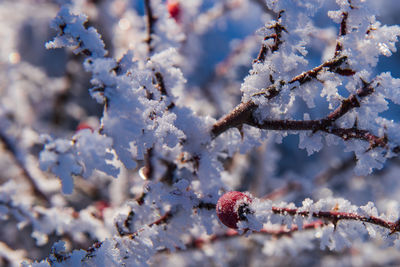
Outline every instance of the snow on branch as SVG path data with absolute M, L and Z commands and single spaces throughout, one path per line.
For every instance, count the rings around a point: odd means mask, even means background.
M 377 210 L 372 202 L 364 206 L 358 207 L 350 204 L 347 200 L 341 199 L 322 199 L 315 203 L 309 199 L 303 200 L 303 206 L 297 208 L 292 204 L 282 203 L 276 206 L 270 201 L 252 198 L 251 203 L 239 205 L 248 205 L 248 208 L 244 209 L 238 208 L 237 211 L 239 220 L 237 224 L 239 229 L 247 231 L 250 230 L 258 232 L 263 230 L 263 225 L 268 223 L 285 225 L 290 229 L 302 229 L 304 225 L 308 225 L 307 229 L 314 218 L 316 223 L 324 222 L 333 226 L 333 231 L 329 231 L 328 235 L 321 237 L 321 247 L 328 247 L 341 250 L 344 245 L 350 246 L 351 240 L 365 234 L 375 237 L 378 232 L 385 238 L 386 238 L 400 231 L 400 220 L 393 221 L 389 221 L 385 215 L 378 215 Z M 342 241 L 336 239 L 339 235 Z M 321 229 L 326 226 L 320 225 Z M 331 246 L 334 242 L 336 247 Z M 338 244 L 339 241 L 344 244 Z
M 50 25 L 58 32 L 53 40 L 46 43 L 46 48 L 68 48 L 50 59 L 36 55 L 33 42 L 39 33 L 38 16 L 26 3 L 0 3 L 0 37 L 8 42 L 0 43 L 0 107 L 1 113 L 0 148 L 5 152 L 0 161 L 0 220 L 5 225 L 1 230 L 0 262 L 14 262 L 17 256 L 27 260 L 22 266 L 152 266 L 173 264 L 222 266 L 243 263 L 256 265 L 268 258 L 272 265 L 289 265 L 303 259 L 325 266 L 332 256 L 337 266 L 346 248 L 377 251 L 383 244 L 393 251 L 400 247 L 400 184 L 399 180 L 400 126 L 397 111 L 400 101 L 400 79 L 388 71 L 380 73 L 382 56 L 389 57 L 396 51 L 400 27 L 384 25 L 378 21 L 376 0 L 337 0 L 336 10 L 326 1 L 265 0 L 185 1 L 180 0 L 106 1 L 100 2 L 71 0 L 58 11 Z M 47 100 L 54 105 L 37 114 L 33 112 Z M 380 258 L 382 266 L 390 262 L 387 252 Z M 8 14 L 12 7 L 17 9 L 18 21 Z M 21 131 L 27 123 L 35 134 Z M 54 6 L 45 2 L 42 10 L 53 10 Z M 391 253 L 396 264 L 400 262 L 399 253 Z M 7 253 L 14 248 L 22 248 L 23 253 Z M 394 70 L 398 66 L 393 62 L 384 66 Z M 38 161 L 42 172 L 31 168 Z M 64 120 L 52 121 L 53 113 Z M 324 253 L 325 248 L 343 253 Z M 364 258 L 371 266 L 371 254 Z M 10 41 L 4 37 L 15 31 Z M 292 257 L 310 249 L 301 257 Z M 295 142 L 288 134 L 299 138 Z M 45 175 L 44 170 L 57 176 Z
M 215 123 L 212 128 L 211 133 L 214 137 L 216 137 L 231 128 L 240 126 L 242 124 L 246 123 L 250 124 L 253 119 L 247 117 L 252 117 L 253 111 L 257 108 L 257 104 L 254 101 L 250 100 L 246 102 L 239 104 L 233 111 L 226 115 Z M 302 73 L 296 76 L 289 81 L 288 84 L 294 84 L 299 83 L 299 85 L 303 84 L 311 80 L 316 78 L 319 72 L 327 70 L 329 71 L 332 70 L 337 71 L 337 69 L 347 58 L 344 56 L 327 61 L 320 65 L 308 71 Z M 281 87 L 285 85 L 285 81 L 281 81 L 279 85 L 272 85 L 258 93 L 254 94 L 254 96 L 261 96 L 266 98 L 271 99 L 279 95 Z
M 42 151 L 40 155 L 40 162 L 42 170 L 50 170 L 62 180 L 62 188 L 64 193 L 71 194 L 73 190 L 73 175 L 81 175 L 86 178 L 90 177 L 95 169 L 111 176 L 115 177 L 119 174 L 119 170 L 112 161 L 114 157 L 111 149 L 112 141 L 111 139 L 98 133 L 93 132 L 89 129 L 85 129 L 78 132 L 71 141 L 60 139 L 53 140 L 50 136 L 47 136 L 45 142 L 45 150 Z
M 83 53 L 88 56 L 95 57 L 104 57 L 108 52 L 104 49 L 104 45 L 100 35 L 93 27 L 86 28 L 85 24 L 87 21 L 87 16 L 83 15 L 75 15 L 71 13 L 69 7 L 63 6 L 60 10 L 57 17 L 51 22 L 51 27 L 59 31 L 58 35 L 53 41 L 46 43 L 46 48 L 51 49 L 51 48 L 72 47 L 75 54 Z

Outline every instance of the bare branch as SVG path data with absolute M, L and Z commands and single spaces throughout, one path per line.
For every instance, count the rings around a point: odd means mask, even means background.
M 144 0 L 146 16 L 147 30 L 147 37 L 145 41 L 148 45 L 148 51 L 150 55 L 152 53 L 154 48 L 151 43 L 152 43 L 152 36 L 154 32 L 154 26 L 157 19 L 157 18 L 154 17 L 153 12 L 151 5 L 151 0 Z
M 262 122 L 253 117 L 253 112 L 258 107 L 252 100 L 240 104 L 231 112 L 214 124 L 210 134 L 214 138 L 229 129 L 235 127 L 239 127 L 244 124 L 267 130 L 302 131 L 309 130 L 315 132 L 320 131 L 335 135 L 345 140 L 354 139 L 358 139 L 370 142 L 370 148 L 381 147 L 386 147 L 388 141 L 386 137 L 379 137 L 366 130 L 356 128 L 358 127 L 346 128 L 335 127 L 334 122 L 354 108 L 360 107 L 360 100 L 370 95 L 375 91 L 373 82 L 368 83 L 362 80 L 363 86 L 346 99 L 342 101 L 341 105 L 324 118 L 317 120 L 300 121 L 288 120 L 265 120 Z M 316 78 L 319 73 L 326 68 L 330 71 L 336 71 L 347 58 L 343 56 L 325 62 L 319 66 L 298 75 L 291 79 L 287 84 L 303 84 Z M 276 85 L 272 85 L 253 96 L 262 96 L 271 99 L 279 94 L 280 90 Z
M 340 24 L 339 35 L 339 37 L 343 36 L 347 34 L 347 24 L 348 14 L 347 12 L 343 12 L 342 15 L 342 20 Z M 337 40 L 336 45 L 335 52 L 335 56 L 339 55 L 343 49 L 342 45 L 339 40 Z
M 235 109 L 214 124 L 211 131 L 211 135 L 215 138 L 227 130 L 234 127 L 238 127 L 246 123 L 251 120 L 253 111 L 257 108 L 257 106 L 254 102 L 250 101 L 247 101 L 249 102 L 239 104 Z
M 379 226 L 387 229 L 391 231 L 391 233 L 398 232 L 400 231 L 400 221 L 394 222 L 390 222 L 374 216 L 365 216 L 347 212 L 327 211 L 312 212 L 306 211 L 301 211 L 297 209 L 284 208 L 276 207 L 272 207 L 272 212 L 276 214 L 294 216 L 298 215 L 306 217 L 312 217 L 326 220 L 330 221 L 334 224 L 341 220 L 346 221 L 357 221 L 364 222 Z
M 211 131 L 211 134 L 214 138 L 221 134 L 230 128 L 237 127 L 243 124 L 251 124 L 251 121 L 253 121 L 252 115 L 253 111 L 257 108 L 257 105 L 251 100 L 245 103 L 240 103 L 235 109 L 215 123 Z M 331 71 L 333 71 L 341 65 L 347 58 L 343 56 L 344 57 L 335 58 L 331 60 L 327 61 L 320 65 L 308 71 L 302 73 L 296 76 L 289 81 L 288 84 L 297 84 L 297 82 L 301 85 L 317 77 L 320 72 L 326 68 Z M 261 96 L 265 97 L 269 100 L 275 97 L 280 93 L 280 89 L 278 85 L 273 84 L 267 88 L 256 94 L 253 96 Z M 285 84 L 283 81 L 281 85 Z
M 257 57 L 254 61 L 255 62 L 264 62 L 268 52 L 268 50 L 272 53 L 278 51 L 279 47 L 284 42 L 281 40 L 283 31 L 287 32 L 286 31 L 285 27 L 280 24 L 279 20 L 281 16 L 284 11 L 283 10 L 279 12 L 277 16 L 278 22 L 277 22 L 271 26 L 268 27 L 268 29 L 273 29 L 274 33 L 270 35 L 268 35 L 264 37 L 264 41 L 268 40 L 269 39 L 273 39 L 274 41 L 272 45 L 268 46 L 264 44 L 262 44 L 261 48 Z
M 194 239 L 185 245 L 185 249 L 184 250 L 178 247 L 174 248 L 178 251 L 185 251 L 195 249 L 200 249 L 206 244 L 210 244 L 233 238 L 241 237 L 242 235 L 237 231 L 233 229 L 228 229 L 226 232 L 218 234 L 214 234 L 207 238 L 198 238 Z M 304 224 L 300 230 L 298 226 L 294 226 L 289 230 L 285 225 L 277 229 L 269 228 L 264 228 L 258 232 L 254 232 L 253 234 L 258 234 L 268 236 L 272 236 L 276 238 L 280 238 L 286 236 L 290 236 L 294 233 L 299 231 L 312 230 L 320 228 L 327 224 L 322 221 L 315 221 L 315 222 Z M 167 252 L 169 249 L 163 249 L 158 252 L 160 253 Z
M 320 131 L 335 135 L 343 139 L 343 140 L 356 139 L 367 141 L 371 144 L 372 147 L 385 147 L 387 143 L 386 138 L 382 137 L 378 137 L 372 134 L 366 130 L 362 130 L 355 128 L 338 128 L 332 127 L 330 123 L 326 124 L 327 120 L 313 120 L 303 121 L 281 120 L 273 120 L 260 123 L 256 121 L 247 122 L 246 124 L 262 129 L 269 130 L 301 131 L 311 131 L 315 132 Z

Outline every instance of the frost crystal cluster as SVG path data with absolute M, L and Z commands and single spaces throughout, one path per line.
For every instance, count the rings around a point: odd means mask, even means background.
M 189 0 L 70 0 L 12 1 L 0 1 L 0 130 L 1 152 L 0 169 L 0 266 L 7 266 L 304 266 L 371 266 L 400 265 L 400 112 L 400 62 L 396 51 L 400 34 L 398 1 L 392 0 Z

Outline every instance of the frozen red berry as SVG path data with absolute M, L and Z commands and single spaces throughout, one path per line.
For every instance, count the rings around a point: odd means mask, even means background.
M 181 13 L 181 9 L 180 4 L 177 0 L 168 0 L 167 3 L 167 8 L 169 13 L 171 17 L 175 19 L 175 21 L 179 22 Z
M 217 203 L 216 210 L 217 215 L 221 222 L 228 227 L 232 228 L 237 229 L 237 223 L 242 220 L 246 220 L 246 216 L 250 211 L 249 205 L 252 201 L 251 197 L 244 193 L 236 191 L 232 191 L 226 193 L 220 197 Z
M 77 132 L 84 129 L 90 129 L 93 133 L 93 129 L 88 123 L 84 122 L 80 122 L 77 127 L 76 129 L 76 133 Z

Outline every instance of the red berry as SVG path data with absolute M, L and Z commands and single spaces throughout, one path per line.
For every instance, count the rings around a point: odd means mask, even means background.
M 252 201 L 251 197 L 241 192 L 236 191 L 232 191 L 226 193 L 220 197 L 217 203 L 216 210 L 217 215 L 221 222 L 228 227 L 232 228 L 237 229 L 237 223 L 241 220 L 246 220 L 246 213 L 250 212 L 249 206 Z
M 170 15 L 173 18 L 178 22 L 180 19 L 181 12 L 180 3 L 178 1 L 174 0 L 168 0 L 167 3 L 167 8 Z
M 80 122 L 82 123 L 79 123 L 76 129 L 76 133 L 77 132 L 84 129 L 90 129 L 93 133 L 93 129 L 88 123 L 84 122 Z

